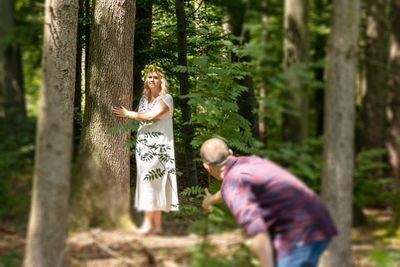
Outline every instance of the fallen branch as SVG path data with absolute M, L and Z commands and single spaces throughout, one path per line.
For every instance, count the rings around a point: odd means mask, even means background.
M 101 249 L 103 251 L 109 255 L 122 261 L 125 263 L 131 264 L 135 264 L 135 262 L 131 259 L 113 250 L 99 242 L 97 238 L 96 233 L 92 232 L 91 231 L 91 235 L 93 239 L 95 245 Z M 150 266 L 154 266 L 156 265 L 156 261 L 154 256 L 149 249 L 146 248 L 138 239 L 134 240 L 138 242 L 139 249 L 137 249 L 145 255 Z

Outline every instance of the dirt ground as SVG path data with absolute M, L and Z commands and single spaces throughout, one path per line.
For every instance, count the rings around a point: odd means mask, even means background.
M 139 236 L 131 231 L 93 229 L 89 231 L 75 233 L 71 234 L 68 240 L 68 248 L 66 252 L 66 260 L 67 266 L 75 267 L 89 267 L 138 266 L 142 267 L 153 266 L 191 266 L 193 254 L 191 248 L 204 245 L 204 237 L 196 234 L 183 234 L 185 228 L 181 225 L 175 226 L 176 222 L 165 217 L 164 224 L 165 232 L 160 235 Z M 400 266 L 400 229 L 393 237 L 386 237 L 386 227 L 392 218 L 389 210 L 365 210 L 368 220 L 367 226 L 353 228 L 352 236 L 353 240 L 352 249 L 353 264 L 358 267 L 381 266 L 395 267 Z M 24 233 L 13 228 L 13 227 L 0 224 L 0 267 L 12 267 L 21 265 L 25 244 Z M 217 234 L 212 234 L 207 237 L 207 243 L 213 247 L 209 253 L 211 257 L 227 257 L 239 249 L 246 239 L 243 233 L 240 229 Z

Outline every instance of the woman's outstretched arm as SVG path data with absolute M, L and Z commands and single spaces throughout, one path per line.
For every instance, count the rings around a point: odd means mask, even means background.
M 165 101 L 158 101 L 155 105 L 153 109 L 147 112 L 142 112 L 130 111 L 123 106 L 119 107 L 112 107 L 112 111 L 116 116 L 121 117 L 125 117 L 141 121 L 145 120 L 146 121 L 160 118 L 162 115 L 169 111 L 169 107 L 163 102 Z

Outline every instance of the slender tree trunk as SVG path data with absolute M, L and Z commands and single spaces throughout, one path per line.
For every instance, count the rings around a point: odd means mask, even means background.
M 308 0 L 285 0 L 285 5 L 284 26 L 285 30 L 284 45 L 284 69 L 290 78 L 288 85 L 291 89 L 285 93 L 285 99 L 291 104 L 286 106 L 290 113 L 284 113 L 283 134 L 283 140 L 298 143 L 306 139 L 308 135 L 308 88 L 302 83 L 301 78 L 296 71 L 301 64 L 308 65 L 309 32 L 308 28 L 309 12 L 309 4 Z M 291 114 L 296 112 L 297 115 Z
M 86 23 L 84 28 L 85 36 L 85 40 L 84 49 L 85 47 L 84 53 L 85 51 L 84 58 L 84 70 L 83 68 L 84 74 L 83 76 L 84 80 L 84 86 L 85 90 L 84 91 L 86 96 L 87 90 L 89 87 L 88 71 L 89 63 L 88 65 L 90 38 L 90 32 L 92 17 L 92 10 L 91 1 L 93 0 L 84 0 L 84 4 Z
M 324 92 L 323 88 L 318 88 L 315 92 L 313 105 L 316 111 L 315 114 L 315 119 L 314 123 L 316 124 L 315 131 L 315 136 L 319 137 L 323 135 L 323 129 L 324 107 Z M 315 50 L 312 61 L 315 62 L 319 62 L 325 58 L 326 52 L 326 39 L 325 35 L 320 33 L 316 33 L 315 39 L 315 43 L 313 45 Z M 327 2 L 324 0 L 314 0 L 314 9 L 317 13 L 316 19 L 316 23 L 320 24 L 324 23 L 324 13 L 327 12 L 325 7 Z M 322 83 L 325 81 L 324 76 L 324 66 L 314 66 L 314 78 Z
M 262 79 L 261 86 L 259 92 L 260 96 L 259 107 L 259 131 L 260 139 L 265 145 L 267 140 L 266 141 L 267 132 L 266 125 L 265 121 L 266 107 L 264 102 L 266 98 L 267 90 L 266 88 L 267 84 L 266 80 L 267 74 L 265 70 L 265 66 L 262 66 L 261 79 Z M 268 24 L 268 17 L 265 10 L 267 6 L 267 0 L 263 0 L 261 4 L 264 12 L 261 17 L 261 24 L 263 28 L 262 27 L 261 36 L 261 42 L 264 48 L 266 50 L 268 34 L 267 28 Z
M 237 81 L 237 83 L 243 86 L 248 88 L 248 90 L 244 91 L 240 96 L 238 100 L 239 104 L 239 113 L 246 119 L 251 123 L 251 129 L 253 137 L 260 140 L 259 121 L 258 114 L 254 112 L 257 106 L 254 90 L 252 77 L 250 75 L 246 75 L 243 79 Z M 237 45 L 243 45 L 250 42 L 250 34 L 249 30 L 243 28 L 245 21 L 245 15 L 247 7 L 246 4 L 238 0 L 234 0 L 228 4 L 229 21 L 229 25 L 232 33 L 235 37 L 242 37 L 244 41 L 240 42 L 234 40 L 233 42 Z M 232 62 L 250 62 L 251 60 L 250 56 L 245 56 L 239 57 L 235 54 L 232 54 Z
M 387 52 L 386 45 L 387 41 L 386 34 L 386 4 L 387 0 L 368 0 L 366 3 L 366 23 L 364 59 L 364 70 L 361 85 L 362 96 L 359 117 L 360 115 L 360 126 L 357 135 L 360 140 L 356 147 L 358 152 L 374 149 L 384 149 L 385 113 L 385 100 L 387 85 L 386 81 L 387 65 Z M 361 207 L 355 203 L 353 207 L 353 225 L 360 225 L 365 223 L 366 219 Z M 383 176 L 383 168 L 369 172 L 367 179 L 379 178 Z M 375 156 L 374 161 L 383 163 L 383 156 Z
M 82 69 L 82 65 L 84 41 L 84 24 L 83 22 L 85 17 L 84 4 L 84 0 L 79 0 L 78 22 L 77 35 L 77 42 L 76 65 L 76 75 L 75 84 L 74 107 L 74 156 L 77 152 L 81 130 L 82 114 L 81 103 L 82 95 L 81 90 L 82 92 L 82 74 L 85 73 Z
M 146 50 L 150 49 L 151 45 L 152 20 L 153 6 L 153 0 L 141 0 L 137 2 L 137 10 L 135 36 L 135 42 L 134 65 L 135 63 L 134 72 L 134 109 L 138 104 L 143 91 L 144 81 L 143 83 L 142 71 L 148 62 L 148 55 Z
M 76 1 L 47 0 L 45 4 L 45 14 L 42 68 L 42 83 L 37 127 L 35 165 L 33 183 L 33 189 L 24 266 L 28 267 L 55 267 L 62 266 L 64 253 L 66 248 L 65 241 L 67 235 L 68 205 L 72 151 L 74 90 L 76 55 L 76 41 L 78 6 Z
M 22 131 L 22 127 L 26 121 L 26 110 L 24 96 L 23 80 L 21 54 L 19 46 L 15 41 L 6 41 L 12 33 L 15 27 L 14 10 L 14 0 L 0 0 L 0 72 L 0 109 L 4 109 L 2 113 L 0 110 L 0 119 L 4 116 L 5 130 L 10 134 L 14 134 Z
M 190 105 L 186 102 L 189 100 L 185 99 L 181 101 L 182 116 L 183 122 L 182 130 L 183 134 L 183 139 L 185 150 L 185 160 L 187 175 L 187 184 L 189 187 L 198 185 L 197 171 L 194 152 L 191 142 L 193 137 L 193 128 L 190 123 L 191 117 L 191 110 Z M 186 23 L 185 13 L 184 6 L 184 0 L 176 0 L 175 3 L 176 7 L 176 11 L 178 31 L 178 64 L 183 66 L 187 66 L 187 62 Z M 189 94 L 189 76 L 187 71 L 183 73 L 178 73 L 178 77 L 180 84 L 180 95 L 183 96 Z
M 324 154 L 324 167 L 322 177 L 322 196 L 338 228 L 339 235 L 333 239 L 326 254 L 322 259 L 322 266 L 336 267 L 341 266 L 351 266 L 351 244 L 353 171 L 354 157 L 354 139 L 355 85 L 358 55 L 358 48 L 360 17 L 360 1 L 334 0 L 331 27 L 331 33 L 329 37 L 328 53 L 327 82 L 325 101 Z
M 385 17 L 386 7 L 386 0 L 368 0 L 366 4 L 367 13 L 366 22 L 366 36 L 365 59 L 365 73 L 366 87 L 362 99 L 360 114 L 361 123 L 360 138 L 361 143 L 360 147 L 362 151 L 373 149 L 379 149 L 384 147 L 385 106 L 386 70 L 386 40 L 385 36 L 386 32 L 386 21 Z M 382 161 L 382 157 L 376 160 Z
M 127 122 L 127 120 L 115 117 L 111 112 L 111 107 L 115 105 L 132 106 L 133 92 L 133 66 L 135 11 L 135 1 L 113 0 L 97 0 L 94 4 L 91 26 L 89 55 L 88 62 L 88 85 L 86 89 L 85 108 L 82 133 L 77 162 L 73 177 L 72 206 L 73 210 L 71 220 L 74 227 L 87 227 L 92 226 L 111 227 L 116 226 L 131 227 L 132 223 L 130 219 L 130 178 L 129 149 L 124 144 L 130 133 L 113 134 L 109 131 L 111 127 Z
M 386 145 L 389 155 L 389 161 L 391 170 L 391 174 L 395 179 L 398 191 L 395 205 L 393 225 L 393 229 L 397 229 L 400 225 L 400 1 L 391 0 L 391 31 L 390 54 L 390 73 L 389 84 L 388 107 L 388 128 L 386 140 Z

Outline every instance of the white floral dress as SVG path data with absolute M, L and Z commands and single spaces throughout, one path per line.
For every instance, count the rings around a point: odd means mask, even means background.
M 173 99 L 171 95 L 167 94 L 158 96 L 149 106 L 147 100 L 144 96 L 140 99 L 138 112 L 146 112 L 152 109 L 158 101 L 163 101 L 169 107 L 169 111 L 162 115 L 160 119 L 150 122 L 141 122 L 138 130 L 136 148 L 137 180 L 135 198 L 135 208 L 141 211 L 152 211 L 161 210 L 163 211 L 178 210 L 178 199 L 175 166 L 173 130 Z

